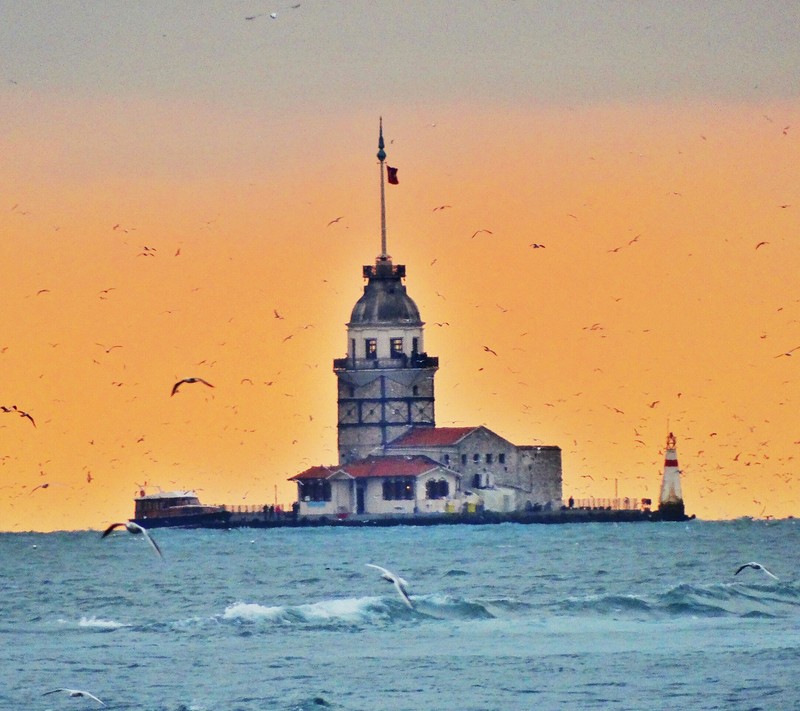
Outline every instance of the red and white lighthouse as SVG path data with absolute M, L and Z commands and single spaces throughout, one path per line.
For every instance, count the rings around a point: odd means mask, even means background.
M 659 518 L 663 520 L 682 520 L 686 518 L 680 478 L 681 471 L 678 466 L 676 450 L 676 438 L 671 431 L 667 438 L 662 483 L 658 510 Z

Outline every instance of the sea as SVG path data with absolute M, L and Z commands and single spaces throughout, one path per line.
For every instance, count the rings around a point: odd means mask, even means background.
M 796 519 L 742 521 L 466 525 L 378 528 L 303 528 L 208 530 L 156 529 L 151 533 L 165 555 L 162 561 L 142 536 L 119 531 L 101 540 L 99 531 L 0 534 L 0 709 L 25 711 L 102 708 L 94 699 L 47 692 L 62 688 L 89 691 L 111 709 L 146 711 L 495 711 L 555 709 L 800 709 L 800 524 Z M 413 607 L 409 608 L 394 588 L 369 563 L 389 568 L 407 581 Z M 757 560 L 779 579 L 749 567 L 734 575 L 739 565 Z

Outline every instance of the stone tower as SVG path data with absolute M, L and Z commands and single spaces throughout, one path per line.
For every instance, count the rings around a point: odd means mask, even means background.
M 416 303 L 408 296 L 404 283 L 405 265 L 394 265 L 386 249 L 386 233 L 384 167 L 385 153 L 381 126 L 379 137 L 381 216 L 381 251 L 374 265 L 363 266 L 363 277 L 367 280 L 363 294 L 354 306 L 347 328 L 347 357 L 334 360 L 333 368 L 338 380 L 338 441 L 339 463 L 344 464 L 374 454 L 383 454 L 385 445 L 414 426 L 435 426 L 434 405 L 434 376 L 438 366 L 438 359 L 427 355 L 424 346 L 423 324 Z M 391 183 L 397 183 L 396 170 L 388 167 Z

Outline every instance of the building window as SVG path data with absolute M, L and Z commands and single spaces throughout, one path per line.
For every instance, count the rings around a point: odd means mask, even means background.
M 365 340 L 365 351 L 367 359 L 377 359 L 377 339 L 369 338 Z
M 412 395 L 414 396 L 418 396 L 419 393 L 419 389 L 417 385 L 413 385 L 415 386 L 412 386 Z
M 413 477 L 401 477 L 399 478 L 384 479 L 382 487 L 384 500 L 414 500 L 414 483 L 415 481 Z
M 501 464 L 505 464 L 505 453 L 499 453 L 498 456 L 498 462 Z
M 353 339 L 351 339 L 351 352 L 350 354 L 352 358 L 356 358 L 356 341 L 353 337 Z
M 462 465 L 466 465 L 467 463 L 467 456 L 466 454 L 462 454 L 461 457 L 461 463 Z
M 441 499 L 446 498 L 449 494 L 449 483 L 443 479 L 438 481 L 430 480 L 426 483 L 426 499 Z
M 486 464 L 492 464 L 493 462 L 493 456 L 490 452 L 485 455 L 485 460 Z
M 323 502 L 327 502 L 331 501 L 331 486 L 328 480 L 314 479 L 313 480 L 301 481 L 299 484 L 299 493 L 301 500 L 308 501 Z
M 449 465 L 450 463 L 450 455 L 448 454 L 444 454 L 443 460 L 445 465 Z
M 480 459 L 480 455 L 478 453 L 474 453 L 476 454 L 473 454 L 473 461 L 474 463 L 478 463 Z
M 413 337 L 412 340 L 412 353 L 415 354 L 418 352 L 418 344 L 419 340 L 418 337 Z
M 399 337 L 390 339 L 390 354 L 392 358 L 402 358 L 403 354 L 403 338 Z

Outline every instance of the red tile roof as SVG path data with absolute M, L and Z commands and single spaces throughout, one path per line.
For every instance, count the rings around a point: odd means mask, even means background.
M 290 481 L 317 479 L 326 479 L 337 473 L 342 472 L 354 478 L 392 477 L 401 476 L 416 477 L 443 465 L 426 456 L 420 455 L 412 456 L 395 456 L 369 457 L 340 466 L 314 466 L 290 478 Z
M 419 476 L 437 467 L 442 467 L 439 463 L 423 455 L 414 456 L 394 456 L 370 457 L 350 463 L 342 467 L 345 472 L 355 478 L 389 477 L 396 476 L 409 476 L 414 477 Z
M 464 437 L 478 428 L 476 427 L 415 427 L 388 444 L 391 447 L 414 447 L 437 446 L 452 446 Z
M 294 476 L 289 478 L 290 481 L 294 480 L 317 479 L 326 479 L 334 473 L 339 470 L 339 467 L 329 467 L 318 465 L 310 468 Z

